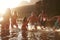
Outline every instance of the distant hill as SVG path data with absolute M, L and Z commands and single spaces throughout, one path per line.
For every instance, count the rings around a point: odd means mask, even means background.
M 55 1 L 53 0 L 54 1 L 50 0 L 46 2 L 48 3 L 47 7 L 47 15 L 51 17 L 53 16 L 60 15 L 60 5 L 59 4 L 60 2 L 56 0 Z M 33 5 L 25 5 L 27 6 L 18 7 L 14 9 L 18 12 L 20 18 L 21 17 L 25 17 L 26 15 L 26 17 L 30 16 L 31 12 L 35 10 L 35 6 Z M 51 1 L 52 1 L 52 2 L 51 3 Z M 40 5 L 40 4 L 39 3 L 39 5 Z
M 26 15 L 26 17 L 30 16 L 31 13 L 34 9 L 34 5 L 26 5 L 28 6 L 24 6 L 15 8 L 15 11 L 17 11 L 19 15 L 19 17 L 25 17 Z

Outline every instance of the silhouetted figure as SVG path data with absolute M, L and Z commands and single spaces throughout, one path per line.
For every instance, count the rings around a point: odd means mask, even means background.
M 43 10 L 42 13 L 40 13 L 38 17 L 38 21 L 40 22 L 40 25 L 45 27 L 46 26 L 47 16 L 44 12 Z
M 28 17 L 28 20 L 31 25 L 35 25 L 36 30 L 37 28 L 36 27 L 38 20 L 38 19 L 35 13 L 33 12 L 32 12 L 30 17 Z
M 60 16 L 57 16 L 53 17 L 57 19 L 56 20 L 54 24 L 54 25 L 56 28 L 60 28 Z
M 15 24 L 16 28 L 18 28 L 17 19 L 17 12 L 15 11 L 12 16 L 11 19 L 11 23 L 12 29 Z
M 22 35 L 23 39 L 21 40 L 27 40 L 27 28 L 28 24 L 27 26 L 28 22 L 26 16 L 23 20 L 22 29 Z
M 10 21 L 9 20 L 11 16 L 11 10 L 8 8 L 6 12 L 3 17 L 4 19 L 2 23 L 0 24 L 2 25 L 1 30 L 1 34 L 2 40 L 9 40 L 9 37 L 8 37 L 10 34 L 9 29 Z

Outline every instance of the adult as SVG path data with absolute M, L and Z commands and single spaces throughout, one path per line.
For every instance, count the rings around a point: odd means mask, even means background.
M 30 25 L 35 25 L 35 29 L 38 21 L 38 19 L 35 13 L 33 12 L 32 12 L 30 17 L 28 17 L 28 22 L 29 20 Z M 32 27 L 31 26 L 31 28 L 32 28 Z
M 22 27 L 22 35 L 23 39 L 21 40 L 27 40 L 27 30 L 28 22 L 26 16 L 23 20 Z
M 11 11 L 9 7 L 3 17 L 3 22 L 0 24 L 2 25 L 1 30 L 1 34 L 2 40 L 9 40 L 9 37 L 8 37 L 10 34 L 9 29 L 10 21 L 9 20 L 11 16 Z
M 18 16 L 16 11 L 14 11 L 12 16 L 11 17 L 11 25 L 13 29 L 14 27 L 13 26 L 15 25 L 17 29 L 18 27 L 17 20 L 17 16 Z
M 38 21 L 40 22 L 40 25 L 45 27 L 46 26 L 47 16 L 44 12 L 43 10 L 42 13 L 40 13 L 38 17 Z
M 54 26 L 57 28 L 60 28 L 60 16 L 56 16 L 53 18 L 57 18 L 56 19 Z

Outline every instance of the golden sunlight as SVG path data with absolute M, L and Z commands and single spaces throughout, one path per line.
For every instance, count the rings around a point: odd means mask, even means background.
M 26 0 L 24 1 L 31 2 L 31 0 L 30 0 Z
M 29 1 L 31 0 L 0 0 L 0 14 L 4 14 L 7 8 L 14 8 L 20 6 L 20 3 L 23 1 L 31 2 Z
M 17 0 L 0 0 L 0 14 L 2 14 L 2 16 L 5 12 L 7 8 L 14 8 L 18 6 L 21 1 Z
M 3 17 L 0 17 L 0 22 L 3 21 Z

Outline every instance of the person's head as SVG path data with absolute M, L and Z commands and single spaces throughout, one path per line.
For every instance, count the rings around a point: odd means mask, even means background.
M 33 12 L 32 11 L 31 16 L 35 16 L 37 15 Z
M 9 8 L 7 8 L 6 13 L 11 13 L 11 9 Z
M 24 17 L 23 22 L 27 21 L 27 17 Z

